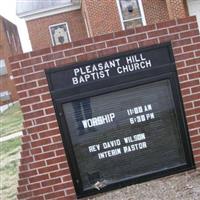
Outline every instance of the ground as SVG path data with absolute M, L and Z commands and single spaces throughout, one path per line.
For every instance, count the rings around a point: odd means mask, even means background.
M 12 200 L 16 199 L 17 187 L 18 173 L 18 169 L 20 154 L 21 143 L 20 138 L 16 138 L 11 140 L 0 143 L 0 178 L 1 176 L 0 185 L 0 200 Z
M 22 120 L 23 122 L 22 112 L 21 112 L 19 103 L 16 103 L 4 112 L 0 114 L 0 137 L 7 136 L 5 135 L 10 135 L 12 133 L 17 132 L 22 130 Z
M 194 173 L 184 173 L 178 174 L 174 176 L 170 176 L 139 184 L 123 188 L 119 190 L 114 190 L 113 192 L 109 192 L 98 196 L 93 198 L 87 198 L 87 200 L 200 200 L 200 171 L 191 171 Z
M 19 137 L 7 141 L 1 142 L 0 143 L 0 200 L 12 200 L 16 199 L 17 188 L 18 174 L 18 168 L 20 156 L 21 142 L 21 141 Z M 0 114 L 0 137 L 6 136 L 11 134 L 16 131 L 22 130 L 22 114 L 18 103 L 17 103 L 11 107 L 6 111 L 5 112 Z

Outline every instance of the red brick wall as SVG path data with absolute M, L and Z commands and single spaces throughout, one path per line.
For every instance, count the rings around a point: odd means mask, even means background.
M 166 1 L 160 0 L 142 0 L 143 4 L 144 14 L 145 12 L 145 17 L 147 24 L 151 24 L 163 21 L 165 21 L 169 20 L 169 16 L 167 6 Z
M 83 0 L 81 10 L 72 11 L 46 17 L 43 17 L 38 19 L 27 21 L 27 25 L 32 46 L 33 50 L 44 48 L 52 45 L 49 30 L 49 25 L 65 22 L 67 22 L 69 27 L 70 34 L 73 42 L 88 37 L 86 27 L 87 25 L 89 37 L 93 37 L 99 35 L 105 34 L 122 30 L 122 27 L 120 19 L 119 12 L 117 5 L 116 0 Z M 184 0 L 142 0 L 143 4 L 144 12 L 147 24 L 151 24 L 170 19 L 185 17 L 187 12 Z
M 49 26 L 55 24 L 66 22 L 68 23 L 69 30 L 72 41 L 83 39 L 87 37 L 87 34 L 85 24 L 80 10 L 74 10 L 76 11 L 67 12 L 59 14 L 41 18 L 29 21 L 27 21 L 27 25 L 32 46 L 33 50 L 35 50 L 45 48 L 49 46 L 52 46 L 50 33 L 49 32 Z
M 35 200 L 53 199 L 60 200 L 62 199 L 69 200 L 77 199 L 75 193 L 71 177 L 55 115 L 47 83 L 45 76 L 44 69 L 56 67 L 61 65 L 93 59 L 137 48 L 169 41 L 173 42 L 172 43 L 184 104 L 194 155 L 196 166 L 200 169 L 200 75 L 200 36 L 195 17 L 189 17 L 187 18 L 164 22 L 159 23 L 126 31 L 122 31 L 79 41 L 68 44 L 40 50 L 24 54 L 11 58 L 10 60 L 24 117 L 24 126 L 25 130 L 22 139 L 22 148 L 19 173 L 18 199 Z
M 167 5 L 168 9 L 169 17 L 171 19 L 178 18 L 182 18 L 186 17 L 188 13 L 187 12 L 185 1 L 186 0 L 166 0 Z
M 120 22 L 119 11 L 117 5 L 116 0 L 92 0 L 94 1 L 88 0 L 82 0 L 82 14 L 85 20 L 88 27 L 89 36 L 95 36 L 122 30 L 121 21 Z M 187 9 L 184 0 L 142 0 L 145 17 L 147 24 L 158 23 L 156 22 L 166 21 L 170 19 L 185 17 L 187 14 Z
M 102 1 L 96 0 L 83 0 L 82 3 L 82 12 L 85 12 L 86 16 L 85 15 L 89 30 L 91 36 L 95 36 L 118 31 L 122 30 L 121 22 L 120 21 L 119 12 L 117 7 L 116 0 L 100 0 Z
M 17 28 L 16 26 L 7 20 L 0 16 L 0 59 L 4 59 L 6 64 L 7 70 L 8 73 L 4 75 L 0 76 L 0 92 L 4 91 L 8 91 L 11 92 L 11 101 L 15 101 L 18 100 L 16 89 L 14 83 L 14 81 L 10 79 L 11 71 L 8 59 L 8 57 L 13 56 L 17 54 L 22 53 L 22 50 L 18 33 Z M 10 36 L 10 41 L 9 43 L 8 38 L 6 32 L 8 32 Z M 7 102 L 1 102 L 0 100 L 0 105 L 1 105 L 9 102 L 5 101 Z M 16 47 L 16 49 L 13 40 L 15 37 Z

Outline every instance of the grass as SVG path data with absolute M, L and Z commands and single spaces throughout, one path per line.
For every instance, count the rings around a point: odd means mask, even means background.
M 15 139 L 4 142 L 1 143 L 0 151 L 2 156 L 4 155 L 8 155 L 8 156 L 13 154 L 13 150 L 17 150 L 15 149 L 18 148 L 21 143 L 19 138 Z
M 2 137 L 10 134 L 16 132 L 21 131 L 23 128 L 23 124 L 22 126 L 23 119 L 22 114 L 19 103 L 16 103 L 4 112 L 0 114 L 0 137 Z
M 20 156 L 21 142 L 20 138 L 16 138 L 11 140 L 3 142 L 0 143 L 0 200 L 13 200 L 17 199 L 16 197 L 17 191 L 18 169 L 19 162 Z M 24 128 L 22 124 L 23 120 L 22 113 L 18 102 L 4 112 L 0 114 L 0 137 L 1 137 L 12 134 L 12 133 L 20 131 Z
M 15 200 L 16 198 L 17 189 L 18 171 L 19 160 L 20 156 L 21 142 L 20 138 L 16 138 L 11 140 L 0 143 L 0 190 L 0 199 L 3 200 Z

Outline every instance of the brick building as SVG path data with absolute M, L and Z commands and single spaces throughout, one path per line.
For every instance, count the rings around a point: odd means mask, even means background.
M 62 43 L 79 40 L 90 37 L 132 28 L 137 26 L 141 26 L 177 18 L 185 17 L 189 15 L 188 11 L 189 9 L 191 15 L 196 14 L 199 21 L 200 18 L 199 9 L 200 6 L 198 1 L 192 0 L 147 0 L 129 1 L 107 0 L 95 1 L 81 0 L 68 0 L 64 1 L 57 1 L 56 6 L 51 0 L 44 4 L 39 1 L 27 2 L 19 2 L 17 12 L 18 16 L 23 18 L 26 20 L 32 46 L 33 50 L 44 48 L 48 46 L 53 46 L 56 44 L 62 44 L 59 42 L 54 40 L 54 33 L 57 28 L 62 28 L 65 32 L 65 39 Z M 129 7 L 131 11 L 128 11 Z
M 9 56 L 13 56 L 22 53 L 22 50 L 18 33 L 17 28 L 14 24 L 10 22 L 1 16 L 0 17 L 0 67 L 0 105 L 2 105 L 8 102 L 17 100 L 17 95 L 13 79 L 11 74 L 11 70 L 9 65 L 8 58 Z
M 200 101 L 199 77 L 200 65 L 200 38 L 198 25 L 195 17 L 188 17 L 188 11 L 191 12 L 192 0 L 189 9 L 185 0 L 141 0 L 135 1 L 95 0 L 69 1 L 51 1 L 44 4 L 34 1 L 29 5 L 19 5 L 17 13 L 26 19 L 31 41 L 34 51 L 9 58 L 24 117 L 24 131 L 22 139 L 22 148 L 19 172 L 18 199 L 35 200 L 54 199 L 58 200 L 65 199 L 69 200 L 119 188 L 149 179 L 194 169 L 199 170 L 200 166 Z M 123 141 L 134 145 L 130 147 L 123 146 Z M 143 141 L 136 147 L 134 141 Z M 134 116 L 127 121 L 127 113 L 123 112 L 128 111 L 128 116 Z M 128 62 L 135 63 L 134 70 Z M 140 133 L 130 138 L 132 132 Z M 112 199 L 119 199 L 116 195 Z M 100 196 L 95 198 L 104 199 Z M 153 109 L 155 113 L 149 112 Z M 101 151 L 103 148 L 107 153 Z

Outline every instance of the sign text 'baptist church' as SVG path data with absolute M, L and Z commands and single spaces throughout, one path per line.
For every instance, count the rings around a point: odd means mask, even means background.
M 73 69 L 74 77 L 73 76 L 72 79 L 73 85 L 75 85 L 83 83 L 94 80 L 103 79 L 109 77 L 110 77 L 110 71 L 111 69 L 116 71 L 116 73 L 120 75 L 124 73 L 127 73 L 140 70 L 143 69 L 149 68 L 153 65 L 152 64 L 151 60 L 146 58 L 142 53 L 139 53 L 141 54 L 128 56 L 124 58 L 122 63 L 122 58 L 116 58 L 112 60 L 106 61 L 84 66 L 85 67 L 78 67 Z

